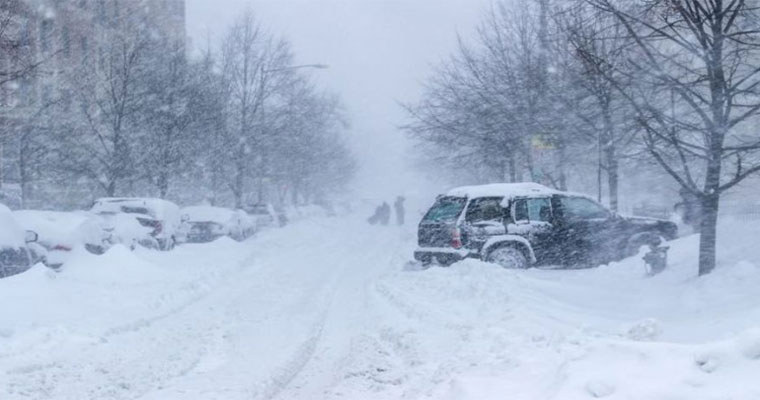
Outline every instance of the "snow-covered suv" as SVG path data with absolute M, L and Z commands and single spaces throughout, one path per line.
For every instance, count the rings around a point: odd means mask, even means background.
M 186 230 L 179 208 L 176 204 L 166 200 L 153 198 L 99 198 L 93 204 L 91 212 L 103 218 L 105 224 L 112 233 L 115 240 L 134 248 L 134 242 L 148 248 L 155 248 L 161 250 L 172 250 L 177 243 L 181 241 Z
M 512 184 L 494 184 L 456 188 L 439 197 L 420 222 L 418 230 L 418 249 L 414 252 L 415 259 L 424 263 L 436 262 L 446 265 L 470 256 L 511 268 L 526 268 L 534 264 L 577 266 L 599 265 L 635 254 L 641 246 L 664 238 L 669 241 L 677 236 L 677 226 L 672 222 L 655 219 L 624 217 L 612 212 L 586 196 L 559 191 L 534 183 L 516 183 Z

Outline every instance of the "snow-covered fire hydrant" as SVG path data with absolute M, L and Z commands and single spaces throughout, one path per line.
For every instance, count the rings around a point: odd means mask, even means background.
M 667 267 L 667 252 L 670 248 L 667 246 L 659 246 L 659 240 L 658 243 L 653 243 L 649 245 L 650 251 L 644 255 L 643 260 L 645 261 L 647 268 L 647 274 L 651 276 L 661 272 Z

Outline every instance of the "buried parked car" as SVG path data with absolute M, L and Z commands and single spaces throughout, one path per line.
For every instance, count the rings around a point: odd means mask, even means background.
M 223 236 L 227 236 L 239 241 L 247 238 L 253 235 L 256 230 L 256 220 L 243 211 L 211 206 L 193 206 L 182 209 L 183 218 L 188 226 L 188 231 L 186 237 L 186 241 L 190 243 L 201 243 L 213 241 Z
M 281 227 L 287 225 L 288 219 L 284 212 L 278 212 L 272 204 L 268 203 L 256 203 L 258 204 L 253 204 L 245 208 L 246 212 L 255 218 L 257 226 L 261 228 L 278 226 Z
M 37 233 L 30 231 L 24 231 L 15 219 L 11 211 L 4 205 L 0 203 L 0 278 L 2 278 L 21 273 L 30 268 L 32 264 L 42 260 L 44 254 L 40 251 L 34 251 L 29 245 L 37 240 Z
M 52 268 L 59 268 L 64 264 L 73 248 L 81 247 L 94 254 L 103 254 L 111 245 L 110 234 L 105 228 L 102 221 L 95 215 L 84 211 L 66 212 L 30 210 L 13 211 L 15 219 L 24 229 L 36 232 L 38 236 L 37 243 L 45 248 L 45 264 Z
M 107 227 L 112 233 L 114 240 L 133 248 L 137 245 L 162 250 L 171 250 L 177 243 L 183 239 L 183 224 L 179 207 L 175 204 L 166 200 L 150 198 L 101 198 L 94 202 L 91 211 L 103 218 Z
M 677 237 L 677 226 L 672 222 L 648 218 L 624 217 L 610 211 L 593 200 L 584 196 L 555 190 L 535 183 L 517 183 L 461 187 L 440 196 L 424 216 L 418 227 L 418 249 L 414 252 L 415 259 L 424 263 L 436 262 L 446 265 L 470 256 L 511 268 L 526 268 L 534 264 L 573 266 L 592 266 L 634 255 L 642 245 L 654 243 L 663 238 L 669 240 Z

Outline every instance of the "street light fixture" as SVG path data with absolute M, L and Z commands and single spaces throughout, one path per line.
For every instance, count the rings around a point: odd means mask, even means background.
M 285 71 L 310 68 L 315 69 L 328 69 L 330 66 L 323 64 L 306 64 L 302 65 L 298 65 L 272 69 L 262 71 L 265 73 L 280 72 Z

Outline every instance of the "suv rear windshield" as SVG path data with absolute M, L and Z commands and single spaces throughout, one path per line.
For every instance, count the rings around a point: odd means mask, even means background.
M 150 211 L 146 208 L 144 207 L 140 207 L 122 206 L 121 208 L 122 212 L 126 213 L 135 214 L 139 214 L 150 215 Z
M 423 221 L 428 222 L 448 222 L 456 220 L 462 211 L 466 203 L 466 198 L 460 197 L 439 197 L 423 218 Z

